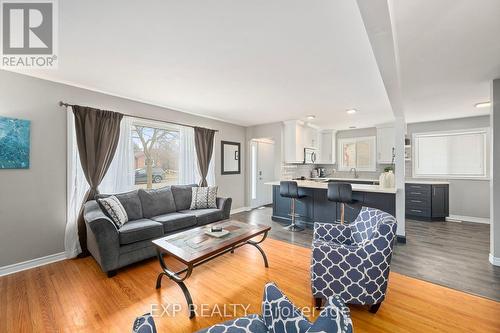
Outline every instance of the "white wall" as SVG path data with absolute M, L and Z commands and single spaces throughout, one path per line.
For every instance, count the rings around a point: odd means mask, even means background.
M 71 103 L 116 111 L 128 114 L 178 122 L 217 129 L 215 148 L 216 180 L 221 195 L 233 197 L 233 208 L 243 207 L 245 203 L 245 128 L 243 127 L 112 96 L 0 70 L 0 115 L 4 116 L 31 120 L 31 145 L 30 170 L 0 170 L 0 267 L 7 265 L 64 251 L 64 238 L 66 207 L 66 111 L 57 105 L 60 100 Z M 238 175 L 220 175 L 220 140 L 242 142 L 242 173 Z
M 490 214 L 489 208 L 490 202 L 490 195 L 489 191 L 490 184 L 489 180 L 450 179 L 450 195 L 450 215 L 484 218 L 489 218 Z M 414 133 L 419 133 L 441 131 L 446 131 L 477 128 L 486 128 L 490 126 L 489 121 L 489 116 L 476 116 L 478 117 L 463 118 L 430 122 L 412 123 L 407 125 L 407 135 L 410 139 Z M 411 163 L 414 161 L 408 163 L 406 173 L 406 177 L 412 177 Z
M 490 192 L 491 196 L 491 214 L 490 237 L 490 252 L 489 259 L 491 263 L 497 266 L 500 266 L 500 170 L 500 90 L 500 78 L 491 81 L 491 100 L 493 104 L 490 115 L 490 121 L 492 132 L 492 148 L 491 146 L 492 157 L 491 161 L 492 177 Z

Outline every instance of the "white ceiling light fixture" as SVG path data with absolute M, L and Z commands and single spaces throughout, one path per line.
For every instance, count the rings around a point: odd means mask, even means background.
M 315 115 L 308 115 L 307 118 L 309 120 L 314 120 L 316 118 Z
M 489 107 L 491 106 L 491 102 L 487 101 L 489 102 L 484 102 L 476 103 L 474 106 L 477 108 L 484 108 Z
M 353 114 L 357 113 L 357 110 L 355 109 L 350 109 L 346 110 L 346 113 L 349 114 Z

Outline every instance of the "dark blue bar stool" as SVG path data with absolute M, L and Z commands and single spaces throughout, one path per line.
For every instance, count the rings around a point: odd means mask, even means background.
M 288 215 L 291 216 L 291 221 L 292 221 L 290 225 L 284 228 L 292 232 L 305 230 L 302 228 L 295 224 L 296 218 L 300 217 L 300 215 L 295 213 L 295 209 L 296 199 L 299 199 L 305 197 L 305 195 L 299 193 L 299 189 L 296 181 L 280 181 L 280 194 L 282 197 L 286 197 L 291 199 L 291 214 Z
M 329 201 L 336 202 L 341 204 L 341 214 L 340 223 L 344 225 L 345 215 L 345 205 L 352 205 L 357 203 L 357 201 L 352 199 L 352 187 L 350 183 L 334 182 L 328 183 L 327 198 Z

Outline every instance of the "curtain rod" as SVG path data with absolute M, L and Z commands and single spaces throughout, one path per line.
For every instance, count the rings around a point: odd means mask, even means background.
M 196 126 L 190 125 L 176 122 L 161 120 L 145 117 L 132 115 L 128 114 L 124 114 L 124 116 L 127 116 L 140 119 L 146 120 L 159 122 L 163 122 L 176 125 L 194 128 L 198 126 Z M 71 106 L 71 107 L 75 106 L 74 104 L 70 104 L 60 101 L 59 104 L 60 107 L 64 106 L 66 107 Z M 219 132 L 219 130 L 210 129 L 216 132 Z

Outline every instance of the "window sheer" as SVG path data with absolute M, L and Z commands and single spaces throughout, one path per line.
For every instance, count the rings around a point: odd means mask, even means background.
M 147 182 L 143 142 L 147 144 L 150 149 L 147 153 L 152 164 L 153 188 L 161 187 L 174 184 L 196 184 L 201 180 L 195 150 L 193 127 L 173 126 L 169 124 L 160 122 L 145 122 L 133 117 L 124 117 L 120 125 L 120 137 L 114 158 L 108 170 L 99 187 L 100 193 L 110 194 L 124 192 L 139 188 L 147 188 Z M 85 194 L 89 187 L 84 175 L 79 158 L 72 110 L 67 111 L 67 134 L 68 146 L 67 177 L 67 220 L 65 234 L 65 250 L 68 258 L 76 257 L 82 251 L 78 239 L 77 217 Z M 207 176 L 208 185 L 215 185 L 215 159 L 212 155 Z M 143 132 L 142 142 L 137 131 L 138 126 L 142 126 Z M 153 138 L 156 129 L 156 139 Z M 144 176 L 140 172 L 144 170 Z

